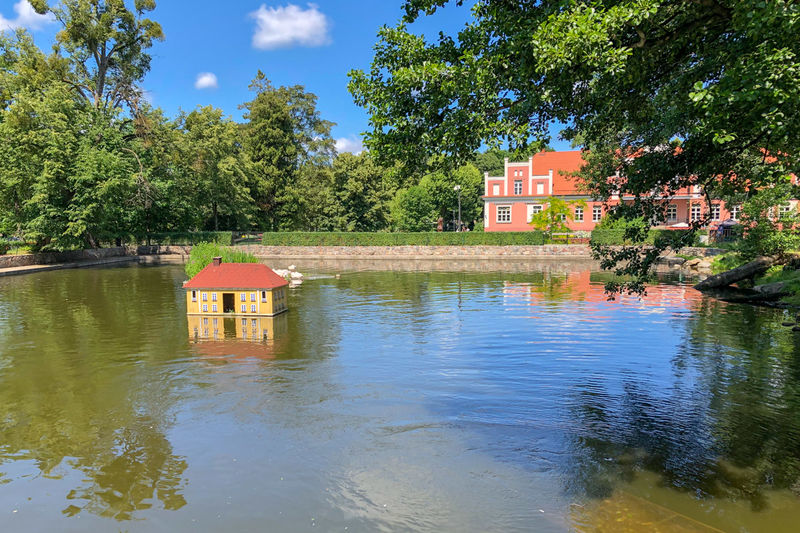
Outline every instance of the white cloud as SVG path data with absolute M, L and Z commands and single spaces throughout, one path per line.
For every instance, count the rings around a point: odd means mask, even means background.
M 335 147 L 338 153 L 350 152 L 357 155 L 364 151 L 363 139 L 353 136 L 335 139 Z
M 194 85 L 196 89 L 200 90 L 212 88 L 218 88 L 218 81 L 217 77 L 214 73 L 208 72 L 204 72 L 198 74 Z
M 45 15 L 41 15 L 35 12 L 28 0 L 21 0 L 12 6 L 17 15 L 15 19 L 6 19 L 0 13 L 0 31 L 4 31 L 8 30 L 13 31 L 19 28 L 38 29 L 45 25 L 54 21 L 54 17 L 49 13 Z
M 307 10 L 292 4 L 278 7 L 268 7 L 263 4 L 257 11 L 250 13 L 250 17 L 256 19 L 257 26 L 252 41 L 253 47 L 263 50 L 294 46 L 294 45 L 311 47 L 329 44 L 331 40 L 329 36 L 330 23 L 328 18 L 318 8 L 315 4 L 308 4 Z

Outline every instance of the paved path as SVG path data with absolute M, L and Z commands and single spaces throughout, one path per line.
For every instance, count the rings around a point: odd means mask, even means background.
M 139 261 L 139 256 L 122 256 L 120 257 L 112 257 L 100 259 L 79 261 L 75 262 L 37 265 L 4 268 L 0 269 L 0 277 L 26 274 L 45 271 L 54 270 L 70 269 L 93 266 L 109 265 Z

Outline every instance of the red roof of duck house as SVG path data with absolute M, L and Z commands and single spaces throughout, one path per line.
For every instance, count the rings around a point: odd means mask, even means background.
M 184 283 L 183 287 L 189 289 L 273 289 L 288 285 L 287 281 L 266 265 L 258 263 L 211 263 L 202 270 L 190 280 Z

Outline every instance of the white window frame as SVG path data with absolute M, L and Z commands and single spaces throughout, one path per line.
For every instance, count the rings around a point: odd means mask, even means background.
M 251 313 L 256 313 L 256 304 L 251 304 Z
M 207 304 L 203 304 L 202 307 L 202 311 L 204 312 L 208 312 L 208 306 Z
M 257 293 L 250 293 L 250 301 L 252 302 L 256 302 Z
M 690 207 L 690 221 L 694 222 L 699 221 L 702 217 L 702 207 L 698 204 L 692 204 Z
M 783 204 L 778 207 L 778 210 L 779 218 L 782 218 L 792 212 L 793 207 L 790 202 L 786 204 Z
M 496 183 L 495 182 L 492 186 L 492 194 L 495 196 L 499 196 L 500 194 L 500 185 Z
M 212 304 L 212 312 L 218 312 L 218 308 L 217 304 Z
M 669 204 L 667 207 L 667 222 L 677 222 L 678 218 L 678 212 L 676 204 Z
M 527 223 L 531 222 L 533 216 L 541 212 L 543 208 L 542 204 L 528 204 L 527 209 Z
M 207 295 L 208 294 L 204 292 L 201 296 L 203 302 L 207 302 L 208 300 Z
M 732 221 L 738 221 L 741 213 L 741 206 L 733 206 L 730 211 L 730 216 Z
M 246 313 L 247 312 L 246 309 L 246 304 L 242 304 L 241 307 L 241 311 L 242 313 Z
M 501 224 L 509 224 L 512 222 L 511 205 L 497 205 L 496 208 L 496 223 Z M 503 211 L 503 213 L 508 215 L 506 220 L 501 220 L 501 208 Z
M 721 206 L 718 204 L 712 204 L 711 209 L 711 220 L 715 221 L 719 221 L 720 220 L 721 212 Z
M 523 189 L 523 184 L 522 180 L 515 180 L 514 183 L 514 194 L 517 195 L 522 195 Z
M 544 184 L 540 182 L 538 182 L 536 186 L 537 188 L 537 195 L 543 195 L 544 193 Z
M 579 206 L 574 208 L 574 221 L 577 222 L 583 222 L 584 220 L 584 209 Z
M 212 295 L 212 302 L 216 302 L 217 300 L 217 293 L 211 293 Z
M 247 295 L 245 294 L 247 293 L 241 293 L 240 296 L 240 301 L 242 302 L 246 302 Z
M 599 222 L 602 218 L 602 206 L 593 206 L 592 209 L 592 222 L 596 222 L 595 223 Z

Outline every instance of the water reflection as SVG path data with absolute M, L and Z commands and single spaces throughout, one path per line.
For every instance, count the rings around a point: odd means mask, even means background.
M 780 326 L 784 312 L 710 301 L 684 284 L 661 284 L 645 298 L 606 302 L 603 275 L 569 265 L 535 272 L 362 272 L 308 282 L 290 294 L 291 313 L 272 318 L 224 318 L 186 317 L 180 268 L 130 268 L 61 272 L 0 281 L 0 513 L 30 496 L 41 516 L 21 512 L 9 518 L 11 530 L 112 529 L 120 519 L 125 529 L 184 531 L 230 530 L 467 531 L 699 531 L 790 532 L 800 520 L 800 356 L 794 334 Z
M 74 479 L 74 487 L 65 494 L 48 496 L 36 494 L 37 499 L 52 499 L 53 506 L 67 502 L 62 512 L 72 516 L 82 510 L 123 521 L 159 502 L 166 509 L 179 509 L 185 505 L 183 479 L 188 461 L 174 453 L 167 436 L 172 424 L 173 384 L 167 377 L 140 365 L 141 361 L 155 361 L 186 343 L 164 319 L 165 314 L 175 316 L 177 279 L 173 271 L 156 269 L 77 270 L 68 276 L 34 275 L 5 283 L 1 295 L 4 319 L 0 323 L 0 458 L 0 479 L 11 470 L 15 479 L 39 475 L 54 479 Z

